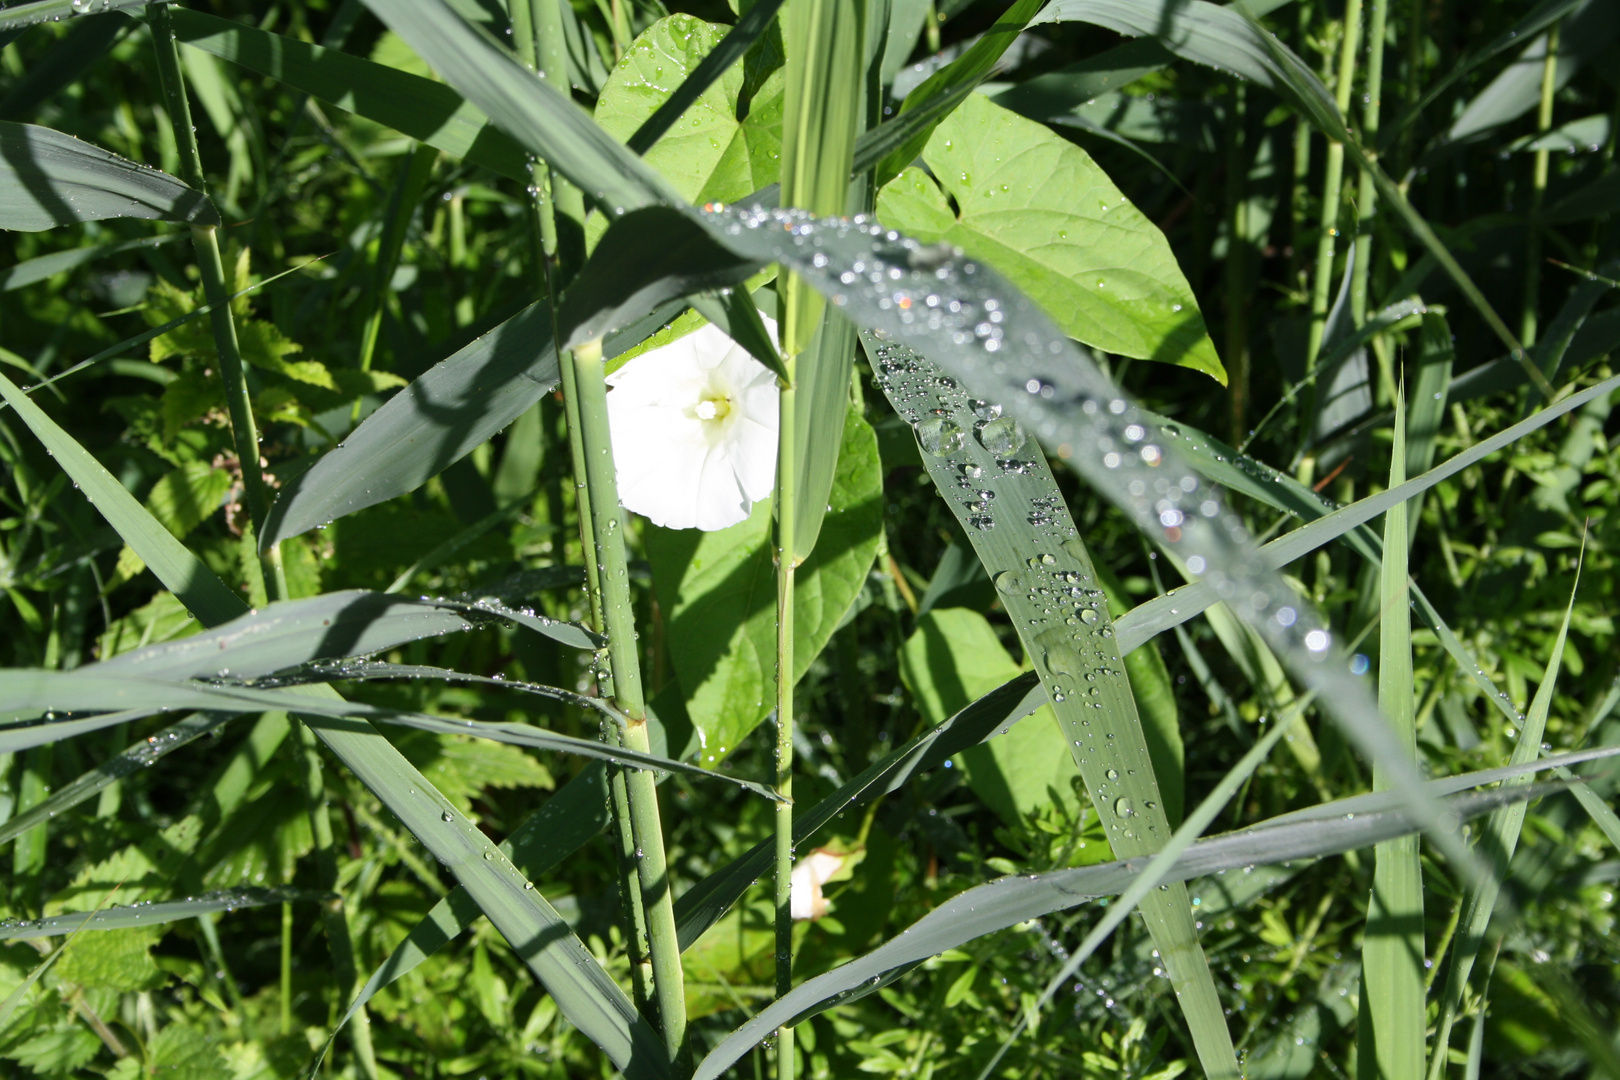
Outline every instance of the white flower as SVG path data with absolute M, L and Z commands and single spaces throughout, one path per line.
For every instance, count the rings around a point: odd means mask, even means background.
M 817 920 L 827 913 L 830 903 L 823 897 L 821 886 L 841 870 L 850 857 L 824 848 L 818 848 L 796 864 L 791 874 L 791 915 L 794 920 Z
M 621 505 L 665 528 L 719 530 L 746 520 L 754 503 L 767 497 L 774 486 L 778 437 L 778 389 L 775 375 L 712 324 L 633 359 L 609 377 L 608 411 Z

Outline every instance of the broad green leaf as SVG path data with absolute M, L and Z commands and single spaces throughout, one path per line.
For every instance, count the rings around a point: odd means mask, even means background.
M 732 202 L 776 181 L 780 166 L 781 78 L 773 75 L 753 98 L 745 119 L 738 120 L 744 72 L 735 64 L 724 71 L 645 152 L 644 161 L 664 175 L 684 200 Z M 619 140 L 628 143 L 725 37 L 728 28 L 678 13 L 659 20 L 642 33 L 610 75 L 593 113 L 601 127 Z
M 80 222 L 116 218 L 163 220 L 200 225 L 218 225 L 220 219 L 206 196 L 167 174 L 128 160 L 50 128 L 0 120 L 0 228 L 21 231 L 40 231 Z
M 663 529 L 648 525 L 644 537 L 657 595 L 665 615 L 670 654 L 700 746 L 699 761 L 705 765 L 722 760 L 764 719 L 775 698 L 775 576 L 771 548 L 771 504 L 758 503 L 748 521 L 718 532 Z M 882 519 L 882 483 L 876 440 L 868 423 L 852 412 L 846 419 L 838 468 L 819 544 L 796 574 L 794 671 L 800 677 L 824 647 L 865 582 L 875 552 Z
M 1037 123 L 1011 113 L 976 94 L 939 125 L 922 156 L 945 189 L 943 193 L 919 169 L 908 169 L 880 193 L 877 213 L 882 221 L 925 242 L 948 242 L 991 264 L 1047 311 L 1069 335 L 1108 352 L 1178 364 L 1202 371 L 1224 384 L 1226 374 L 1208 336 L 1197 302 L 1162 233 L 1131 204 L 1086 152 Z M 956 201 L 955 213 L 945 199 L 946 192 Z
M 925 720 L 936 725 L 1019 673 L 1019 666 L 1005 651 L 989 622 L 979 613 L 959 608 L 935 609 L 918 619 L 917 626 L 899 654 L 900 674 Z M 1081 807 L 1076 788 L 1080 777 L 1049 705 L 1030 718 L 984 744 L 961 751 L 961 760 L 969 787 L 1008 824 L 1016 825 L 1029 813 L 1057 800 L 1074 813 Z
M 1032 25 L 1045 0 L 1016 0 L 978 40 L 953 62 L 931 76 L 907 95 L 891 131 L 884 132 L 885 124 L 871 134 L 883 133 L 890 145 L 877 170 L 877 182 L 882 185 L 909 166 L 929 141 L 936 124 L 962 101 L 970 97 L 973 89 L 990 74 L 997 62 L 1028 25 Z M 908 130 L 901 127 L 911 113 L 917 114 Z M 902 129 L 903 138 L 894 138 Z
M 1148 743 L 1096 571 L 1043 455 L 1020 423 L 995 400 L 971 398 L 956 381 L 916 352 L 863 335 L 876 384 L 917 435 L 925 467 L 987 571 L 1052 704 L 1066 750 L 1078 768 L 1113 854 L 1124 857 L 1157 852 L 1172 833 Z M 1204 1069 L 1211 1076 L 1236 1076 L 1236 1057 L 1208 962 L 1200 948 L 1184 889 L 1172 884 L 1145 899 L 1143 918 L 1174 987 Z
M 1420 1076 L 1424 1071 L 1425 1011 L 1425 959 L 1423 878 L 1417 835 L 1385 841 L 1375 848 L 1375 869 L 1363 936 L 1359 1015 L 1357 1029 L 1358 1073 L 1370 1077 Z M 1402 501 L 1385 513 L 1380 585 L 1379 705 L 1415 767 L 1417 760 L 1415 701 L 1408 579 L 1408 505 Z M 1397 392 L 1389 487 L 1397 487 L 1406 480 L 1406 414 L 1404 400 Z M 1373 790 L 1388 790 L 1394 782 L 1384 769 L 1374 764 Z
M 715 1080 L 746 1051 L 775 1028 L 859 995 L 861 988 L 897 970 L 993 932 L 1128 889 L 1153 860 L 1141 857 L 1088 867 L 998 879 L 954 896 L 884 945 L 800 985 L 733 1032 L 699 1064 L 694 1080 Z M 1265 823 L 1252 829 L 1200 841 L 1181 854 L 1163 880 L 1175 883 L 1239 867 L 1278 864 L 1351 850 L 1415 831 L 1419 826 L 1397 809 L 1348 816 L 1333 803 L 1334 817 L 1286 824 Z M 1446 800 L 1447 811 L 1465 819 L 1546 793 L 1545 785 L 1455 796 Z

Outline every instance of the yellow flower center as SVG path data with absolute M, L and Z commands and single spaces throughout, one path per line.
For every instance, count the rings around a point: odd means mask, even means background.
M 706 397 L 698 402 L 694 410 L 697 418 L 706 421 L 720 420 L 726 417 L 731 408 L 729 397 L 721 396 L 719 397 Z

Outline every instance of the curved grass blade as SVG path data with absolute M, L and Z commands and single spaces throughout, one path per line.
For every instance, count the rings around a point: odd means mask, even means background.
M 175 232 L 167 235 L 151 237 L 59 251 L 23 261 L 0 271 L 0 291 L 9 291 L 49 279 L 57 274 L 69 271 L 105 257 L 129 251 L 159 247 L 187 238 L 183 232 Z
M 0 374 L 0 397 L 4 398 L 74 480 L 75 484 L 174 594 L 184 606 L 207 625 L 216 625 L 245 612 L 247 606 L 159 523 L 95 458 L 53 421 L 11 381 Z
M 302 267 L 292 267 L 229 295 L 220 301 L 201 304 L 184 314 L 133 336 L 103 350 L 51 376 L 24 388 L 27 393 L 50 387 L 68 377 L 102 362 L 119 356 L 178 327 L 211 313 L 218 306 L 224 306 L 238 298 L 261 291 L 276 281 L 298 271 Z M 53 257 L 47 256 L 30 262 L 41 262 Z M 174 237 L 162 238 L 166 242 Z M 0 403 L 0 411 L 6 406 Z
M 40 714 L 49 711 L 70 713 L 117 710 L 115 723 L 177 708 L 241 713 L 283 710 L 340 721 L 369 720 L 444 734 L 470 735 L 510 744 L 579 755 L 637 768 L 723 780 L 776 800 L 771 787 L 653 754 L 643 753 L 515 722 L 460 720 L 346 701 L 334 694 L 309 695 L 243 685 L 215 684 L 147 677 L 112 668 L 111 662 L 64 672 L 34 669 L 0 669 L 0 715 Z M 104 723 L 107 718 L 95 717 L 85 720 L 53 720 L 0 732 L 0 744 L 41 745 L 58 740 L 55 734 L 77 724 Z
M 1378 552 L 1376 536 L 1355 536 L 1354 531 L 1395 504 L 1425 492 L 1456 473 L 1601 395 L 1620 389 L 1620 375 L 1566 398 L 1480 442 L 1417 478 L 1353 504 L 1327 512 L 1327 504 L 1315 494 L 1293 490 L 1294 484 L 1279 482 L 1269 489 L 1262 483 L 1237 479 L 1242 473 L 1221 471 L 1222 482 L 1280 508 L 1315 518 L 1310 523 L 1258 549 L 1260 554 L 1271 567 L 1282 567 L 1338 537 L 1351 533 L 1357 550 L 1365 554 Z M 1164 630 L 1195 617 L 1219 599 L 1211 585 L 1201 582 L 1182 587 L 1139 606 L 1118 621 L 1122 651 L 1127 651 Z M 1159 428 L 1168 443 L 1176 446 L 1183 430 L 1174 424 Z M 1420 601 L 1419 613 L 1432 628 L 1438 616 L 1425 601 Z M 1275 479 L 1278 475 L 1255 463 L 1243 465 L 1243 470 L 1264 470 L 1259 479 Z M 1195 440 L 1189 442 L 1189 461 L 1200 462 Z M 1205 459 L 1199 471 L 1216 472 Z M 1200 435 L 1212 448 L 1216 441 Z
M 124 11 L 146 6 L 152 0 L 81 0 L 35 0 L 35 2 L 16 5 L 0 10 L 0 31 L 16 30 L 47 22 L 60 22 L 64 20 L 96 15 L 114 11 Z
M 83 670 L 106 672 L 125 671 L 150 679 L 219 678 L 252 679 L 315 661 L 371 654 L 413 641 L 472 629 L 476 623 L 510 620 L 572 647 L 591 650 L 597 646 L 595 635 L 575 625 L 508 608 L 492 598 L 469 603 L 446 599 L 411 599 L 360 590 L 350 590 L 272 604 L 200 634 L 128 652 Z
M 314 686 L 307 696 L 274 694 L 275 703 L 237 711 L 279 710 L 289 705 L 288 696 L 303 697 L 305 722 L 348 769 L 354 773 L 457 878 L 556 1001 L 561 1012 L 632 1080 L 660 1080 L 670 1074 L 659 1037 L 543 896 L 399 751 L 364 720 L 333 719 L 309 708 L 319 703 L 336 713 L 343 700 L 328 686 Z M 247 607 L 80 446 L 47 419 L 22 393 L 0 376 L 0 390 L 121 536 L 205 626 L 216 626 L 245 611 Z M 68 678 L 84 679 L 77 670 Z
M 6 843 L 35 826 L 67 812 L 119 780 L 152 766 L 163 757 L 205 735 L 213 733 L 235 717 L 227 714 L 198 713 L 167 727 L 136 743 L 65 785 L 59 787 L 44 801 L 0 825 L 0 844 Z
M 862 334 L 876 382 L 898 414 L 916 431 L 926 468 L 986 570 L 1045 687 L 1115 855 L 1127 858 L 1156 852 L 1171 833 L 1159 777 L 1180 774 L 1169 755 L 1170 733 L 1148 733 L 1141 721 L 1106 603 L 1088 552 L 1044 458 L 1017 420 L 1004 415 L 999 399 L 973 400 L 933 363 L 910 350 Z M 1237 1076 L 1236 1057 L 1212 974 L 1198 941 L 1185 888 L 1178 884 L 1149 896 L 1141 912 L 1177 992 L 1206 1075 Z
M 1154 860 L 1142 857 L 1076 869 L 999 879 L 958 894 L 882 946 L 827 973 L 804 982 L 733 1032 L 700 1064 L 693 1080 L 714 1080 L 742 1054 L 779 1025 L 833 1006 L 896 968 L 912 964 L 998 930 L 1127 890 Z M 1321 820 L 1229 834 L 1196 842 L 1172 862 L 1162 881 L 1182 881 L 1240 867 L 1284 863 L 1352 850 L 1416 831 L 1420 826 L 1399 808 L 1379 813 L 1330 816 Z M 1536 798 L 1562 787 L 1550 784 L 1452 796 L 1445 801 L 1445 811 L 1463 821 L 1510 802 Z
M 243 887 L 221 890 L 182 900 L 149 902 L 126 906 L 105 907 L 91 913 L 87 920 L 78 912 L 32 920 L 0 919 L 0 940 L 28 940 L 74 933 L 81 929 L 88 931 L 125 929 L 164 924 L 214 913 L 298 901 L 323 902 L 331 898 L 329 894 L 304 890 Z
M 177 41 L 279 81 L 320 100 L 400 132 L 452 156 L 483 167 L 525 185 L 533 180 L 526 153 L 509 135 L 490 124 L 488 116 L 453 89 L 438 82 L 345 53 L 178 6 L 171 13 Z
M 558 383 L 555 342 L 546 303 L 536 303 L 440 363 L 399 391 L 314 466 L 284 486 L 269 513 L 260 546 L 266 546 L 415 489 L 514 421 Z M 653 312 L 605 340 L 603 355 L 610 358 L 630 349 L 676 315 L 682 305 L 670 304 Z
M 593 762 L 522 822 L 498 848 L 531 880 L 538 878 L 597 835 L 608 823 L 606 775 L 602 764 Z M 327 1049 L 347 1022 L 381 989 L 404 976 L 472 925 L 483 914 L 464 886 L 458 885 L 429 911 L 366 982 L 328 1037 Z
M 85 221 L 124 218 L 163 220 L 199 225 L 218 225 L 221 220 L 206 196 L 167 174 L 128 160 L 50 128 L 0 120 L 0 228 L 21 231 L 40 231 Z
M 1486 936 L 1502 883 L 1508 879 L 1510 865 L 1522 830 L 1526 807 L 1518 803 L 1493 811 L 1477 843 L 1490 862 L 1494 876 L 1464 891 L 1456 938 L 1442 994 L 1436 1032 L 1431 1080 L 1438 1080 L 1448 1056 L 1451 1028 L 1461 1008 L 1464 990 Z M 1510 765 L 1524 765 L 1537 762 L 1560 670 L 1579 583 L 1578 567 L 1568 606 L 1551 649 L 1545 670 L 1530 708 L 1519 728 L 1519 733 L 1510 757 Z M 1528 776 L 1504 781 L 1504 787 L 1528 784 Z
M 599 713 L 606 719 L 622 724 L 626 722 L 624 715 L 605 700 L 546 685 L 488 676 L 476 675 L 433 666 L 395 664 L 371 660 L 351 660 L 332 664 L 317 663 L 289 672 L 283 672 L 272 680 L 261 680 L 256 685 L 274 684 L 278 686 L 305 685 L 316 682 L 397 679 L 430 679 L 454 682 L 469 682 L 531 694 Z
M 794 843 L 802 843 L 841 812 L 898 789 L 912 777 L 938 766 L 963 749 L 979 744 L 1047 704 L 1046 692 L 1033 672 L 1023 673 L 879 760 L 811 808 L 795 810 Z M 688 889 L 674 904 L 681 949 L 688 949 L 771 867 L 775 840 L 768 838 Z

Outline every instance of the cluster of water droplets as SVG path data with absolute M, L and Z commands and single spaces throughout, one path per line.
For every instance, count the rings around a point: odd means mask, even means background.
M 708 224 L 733 251 L 789 266 L 853 320 L 887 342 L 912 348 L 940 365 L 946 376 L 1002 406 L 1004 414 L 1070 464 L 1209 586 L 1239 617 L 1259 629 L 1275 650 L 1338 714 L 1345 716 L 1372 741 L 1384 742 L 1372 696 L 1343 663 L 1321 663 L 1334 653 L 1332 635 L 1257 551 L 1241 518 L 1226 507 L 1218 489 L 1187 466 L 1175 446 L 1043 312 L 998 274 L 946 245 L 925 245 L 867 218 L 817 219 L 801 211 L 711 204 L 703 212 Z M 923 448 L 937 446 L 947 453 L 965 445 L 970 431 L 953 415 L 912 416 Z M 990 510 L 972 525 L 992 529 L 998 513 Z M 887 362 L 903 363 L 897 351 Z

